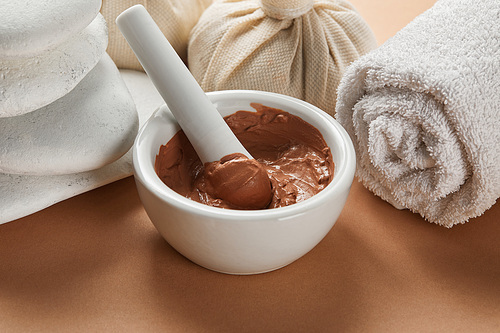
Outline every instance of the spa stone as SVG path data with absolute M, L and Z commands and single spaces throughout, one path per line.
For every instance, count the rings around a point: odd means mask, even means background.
M 106 21 L 102 15 L 98 14 L 96 18 L 85 28 L 81 31 L 76 33 L 72 38 L 61 44 L 55 49 L 46 51 L 32 57 L 24 58 L 0 58 L 0 118 L 21 115 L 38 109 L 51 103 L 71 91 L 98 62 L 106 50 L 108 39 Z
M 66 199 L 129 176 L 133 173 L 131 148 L 126 154 L 116 161 L 101 168 L 85 172 L 63 175 L 48 175 L 44 176 L 30 175 L 21 175 L 0 173 L 0 193 L 8 193 L 9 195 L 0 196 L 0 224 L 5 223 L 26 216 Z M 164 103 L 158 92 L 145 73 L 136 71 L 122 69 L 120 72 L 124 81 L 128 88 L 136 105 L 139 117 L 139 125 L 142 126 L 155 110 Z
M 17 58 L 31 56 L 46 50 L 54 48 L 88 26 L 99 12 L 101 5 L 101 0 L 35 0 L 7 0 L 1 2 L 0 37 L 0 58 L 13 57 Z
M 68 94 L 47 106 L 33 112 L 18 117 L 0 118 L 0 172 L 14 174 L 49 175 L 76 173 L 100 168 L 116 160 L 126 153 L 132 145 L 138 129 L 138 116 L 134 102 L 116 66 L 106 52 L 102 59 L 94 69 Z

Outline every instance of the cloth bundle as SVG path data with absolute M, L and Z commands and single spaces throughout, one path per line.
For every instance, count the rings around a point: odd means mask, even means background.
M 303 99 L 331 114 L 335 111 L 336 90 L 345 69 L 350 63 L 376 47 L 376 41 L 370 28 L 350 3 L 343 0 L 216 0 L 202 15 L 191 33 L 188 49 L 188 62 L 190 70 L 205 91 L 232 89 L 253 89 L 280 93 Z
M 187 60 L 187 49 L 189 34 L 192 28 L 196 23 L 204 10 L 211 4 L 213 0 L 143 0 L 139 1 L 129 0 L 104 0 L 102 5 L 101 12 L 104 17 L 109 24 L 109 43 L 107 51 L 118 67 L 119 68 L 131 69 L 143 71 L 142 67 L 121 33 L 115 23 L 116 17 L 122 12 L 128 8 L 136 4 L 141 4 L 146 8 L 181 58 L 185 61 Z
M 480 215 L 494 204 L 500 192 L 500 2 L 496 0 L 439 0 L 432 8 L 422 14 L 378 49 L 362 57 L 349 67 L 339 86 L 336 117 L 351 135 L 357 154 L 357 175 L 366 187 L 379 196 L 399 208 L 407 208 L 418 213 L 430 222 L 449 227 Z

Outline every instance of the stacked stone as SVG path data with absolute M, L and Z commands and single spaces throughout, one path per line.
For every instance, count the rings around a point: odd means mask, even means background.
M 136 106 L 115 64 L 106 52 L 108 37 L 106 22 L 100 12 L 101 0 L 51 0 L 41 1 L 19 0 L 2 1 L 2 19 L 0 23 L 0 173 L 15 175 L 60 175 L 84 172 L 101 168 L 117 160 L 129 150 L 135 138 L 139 124 Z

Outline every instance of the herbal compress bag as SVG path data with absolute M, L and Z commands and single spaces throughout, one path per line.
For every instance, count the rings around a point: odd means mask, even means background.
M 205 91 L 232 89 L 251 89 L 275 92 L 292 96 L 309 102 L 333 115 L 335 107 L 337 86 L 346 67 L 353 61 L 376 47 L 376 40 L 369 26 L 349 2 L 341 0 L 297 0 L 293 1 L 277 0 L 246 0 L 242 1 L 216 0 L 201 16 L 191 33 L 188 49 L 188 62 L 191 71 Z
M 187 56 L 187 49 L 189 34 L 191 30 L 205 9 L 211 4 L 213 0 L 115 0 L 104 0 L 102 4 L 101 12 L 108 23 L 109 31 L 109 42 L 107 51 L 119 68 L 123 68 L 139 70 L 143 70 L 138 60 L 115 24 L 116 17 L 122 12 L 133 5 L 142 4 L 148 11 L 181 58 L 186 62 Z

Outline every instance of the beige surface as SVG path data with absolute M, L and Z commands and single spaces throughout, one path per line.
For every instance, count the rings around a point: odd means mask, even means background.
M 399 0 L 380 0 L 376 1 L 370 0 L 351 0 L 351 2 L 365 19 L 376 35 L 377 41 L 381 44 L 405 26 L 417 16 L 432 6 L 437 1 L 433 0 L 407 0 L 403 1 Z
M 0 332 L 53 331 L 273 332 L 500 332 L 500 248 L 498 241 L 500 233 L 500 207 L 498 203 L 484 215 L 466 224 L 447 229 L 425 222 L 418 215 L 394 209 L 355 182 L 346 206 L 334 228 L 316 248 L 293 264 L 274 272 L 253 276 L 230 276 L 209 271 L 193 264 L 173 250 L 159 235 L 149 221 L 138 198 L 133 179 L 129 178 L 65 201 L 33 215 L 0 226 Z M 407 1 L 404 6 L 387 0 L 374 2 L 353 1 L 365 16 L 382 42 L 434 1 Z M 387 8 L 392 8 L 393 14 L 386 14 Z

